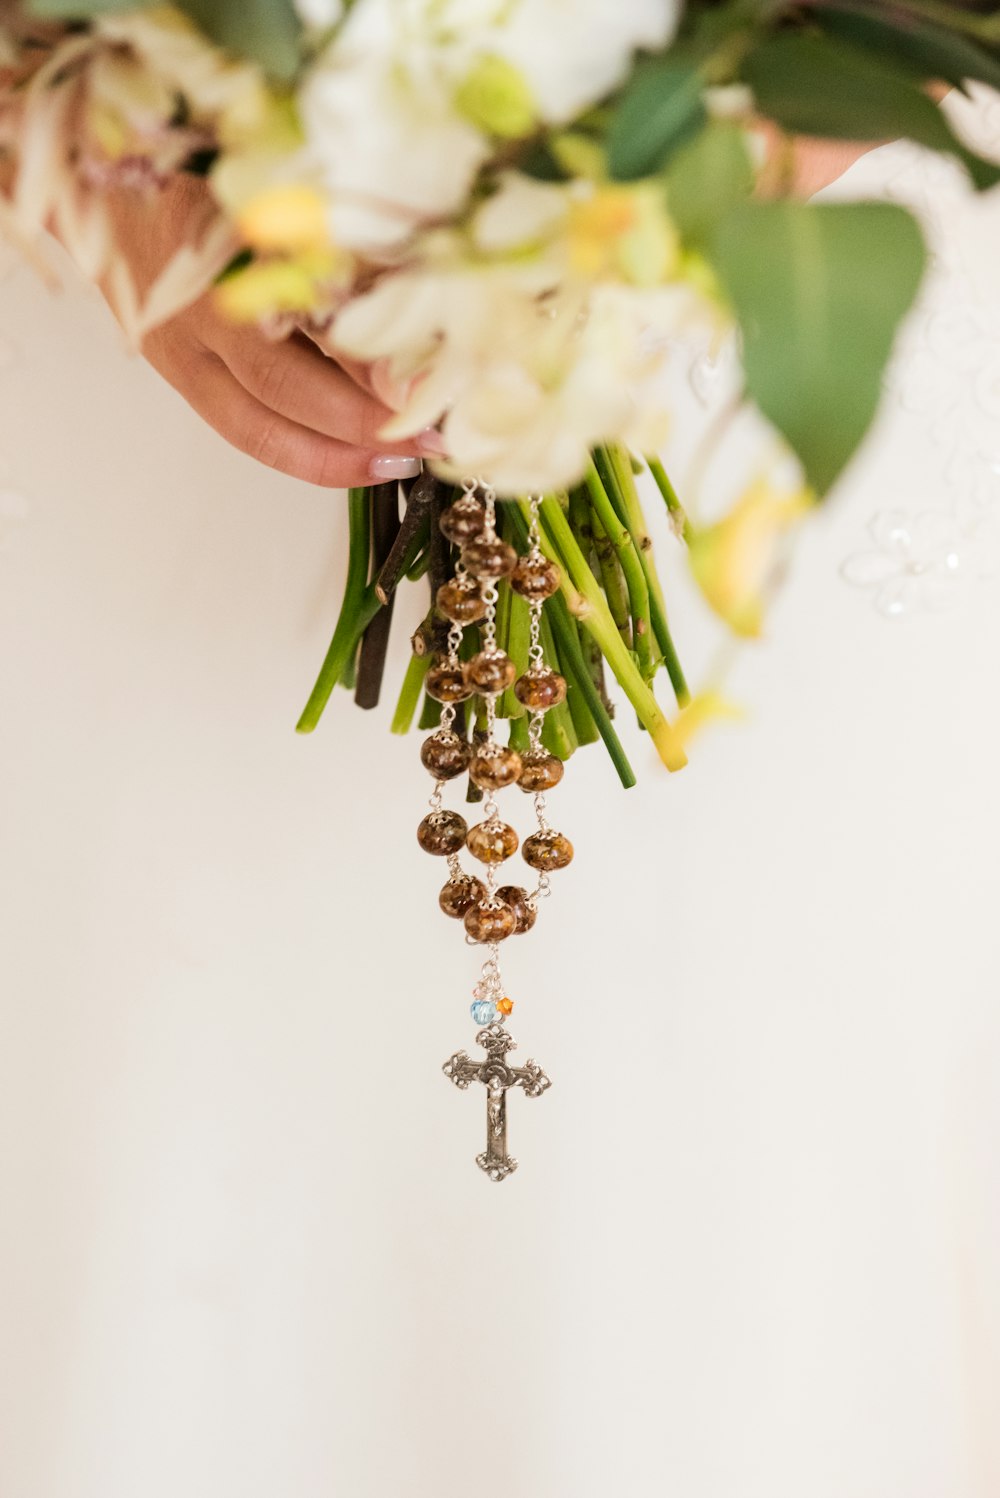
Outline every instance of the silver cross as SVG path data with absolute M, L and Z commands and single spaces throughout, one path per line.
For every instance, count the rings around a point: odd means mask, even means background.
M 477 1032 L 476 1042 L 486 1050 L 486 1059 L 476 1062 L 464 1051 L 456 1052 L 443 1066 L 444 1073 L 459 1089 L 466 1090 L 474 1080 L 481 1082 L 487 1087 L 487 1148 L 476 1157 L 477 1164 L 494 1182 L 505 1180 L 517 1167 L 517 1160 L 507 1152 L 506 1131 L 506 1096 L 509 1089 L 519 1085 L 529 1098 L 539 1096 L 551 1086 L 549 1078 L 533 1060 L 529 1059 L 523 1068 L 508 1065 L 507 1053 L 516 1047 L 516 1042 L 500 1023 L 494 1022 Z

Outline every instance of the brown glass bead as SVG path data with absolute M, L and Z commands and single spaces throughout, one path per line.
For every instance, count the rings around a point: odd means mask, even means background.
M 429 813 L 420 824 L 417 831 L 418 842 L 425 852 L 438 856 L 448 856 L 459 851 L 465 843 L 468 833 L 467 823 L 461 815 L 453 811 L 441 810 Z
M 497 898 L 502 901 L 512 910 L 516 921 L 516 934 L 526 933 L 534 926 L 537 916 L 537 909 L 528 902 L 527 892 L 521 887 L 513 886 L 504 886 L 497 890 Z
M 462 545 L 481 535 L 486 523 L 486 511 L 482 503 L 474 496 L 466 495 L 459 498 L 442 512 L 439 522 L 440 529 L 447 540 L 457 545 Z
M 425 688 L 429 696 L 442 703 L 451 704 L 465 700 L 471 696 L 473 689 L 467 682 L 462 668 L 442 662 L 430 668 L 425 679 Z
M 564 765 L 556 756 L 543 749 L 527 751 L 522 757 L 522 769 L 518 782 L 524 792 L 534 794 L 543 793 L 554 788 L 562 780 L 564 773 Z
M 514 687 L 515 694 L 519 701 L 531 711 L 543 712 L 555 707 L 566 698 L 566 683 L 564 678 L 557 673 L 546 668 L 533 668 L 520 677 Z
M 493 791 L 499 790 L 515 783 L 521 774 L 522 762 L 520 754 L 514 749 L 498 745 L 484 746 L 474 753 L 469 765 L 469 773 L 473 783 L 484 790 Z
M 465 666 L 466 681 L 475 691 L 484 696 L 494 696 L 504 691 L 514 683 L 517 675 L 517 669 L 514 663 L 505 652 L 498 650 L 480 652 L 471 658 Z
M 493 579 L 508 575 L 514 570 L 518 560 L 517 554 L 511 546 L 496 537 L 484 537 L 474 540 L 464 547 L 462 554 L 462 560 L 469 573 L 477 577 Z
M 487 611 L 487 604 L 478 581 L 463 573 L 443 584 L 437 591 L 436 600 L 438 610 L 449 621 L 463 625 L 476 622 L 484 618 Z
M 558 565 L 543 556 L 527 556 L 521 558 L 511 575 L 510 584 L 513 590 L 530 601 L 542 601 L 552 596 L 558 591 L 561 580 L 561 573 Z
M 563 834 L 549 830 L 534 834 L 525 841 L 522 852 L 524 860 L 532 867 L 541 872 L 548 872 L 566 867 L 572 860 L 574 852 L 572 844 Z
M 434 733 L 422 743 L 420 754 L 423 765 L 437 780 L 450 780 L 461 774 L 468 766 L 470 751 L 469 745 L 455 733 L 445 729 L 441 729 Z
M 486 889 L 483 883 L 474 877 L 463 874 L 459 877 L 451 879 L 444 885 L 439 894 L 439 905 L 442 911 L 451 918 L 462 919 L 468 910 L 485 898 Z
M 508 905 L 502 903 L 492 904 L 484 901 L 468 910 L 464 918 L 465 930 L 474 941 L 482 943 L 498 942 L 506 939 L 515 933 L 517 926 L 516 914 Z
M 514 829 L 494 818 L 489 821 L 477 824 L 469 830 L 466 841 L 470 852 L 480 861 L 488 865 L 498 864 L 511 857 L 517 849 L 519 841 Z

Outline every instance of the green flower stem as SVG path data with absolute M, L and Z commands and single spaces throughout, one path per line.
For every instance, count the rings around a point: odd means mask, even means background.
M 418 581 L 427 574 L 430 563 L 430 546 L 426 543 L 418 553 L 414 561 L 405 574 L 408 581 Z
M 588 636 L 581 642 L 578 623 L 571 613 L 561 592 L 546 602 L 543 616 L 559 654 L 559 662 L 572 693 L 586 704 L 589 719 L 605 744 L 623 786 L 628 789 L 636 784 L 636 778 L 612 723 L 610 710 L 603 689 L 603 657 L 595 642 Z M 515 504 L 504 507 L 510 518 L 512 534 L 524 550 L 528 542 L 528 526 L 520 509 Z M 586 545 L 591 513 L 585 495 L 581 494 L 587 527 L 582 532 L 574 528 L 574 535 Z M 598 670 L 597 680 L 587 654 L 590 646 L 596 655 Z M 523 605 L 526 624 L 528 616 L 527 604 L 513 595 Z M 524 654 L 518 664 L 527 662 L 527 637 Z M 570 524 L 573 519 L 573 499 L 571 495 L 570 508 Z M 514 743 L 514 724 L 510 741 Z
M 314 730 L 338 681 L 353 682 L 354 667 L 360 641 L 369 624 L 382 607 L 376 593 L 374 580 L 367 582 L 370 563 L 371 533 L 371 492 L 366 489 L 351 489 L 348 496 L 349 534 L 348 574 L 342 606 L 332 640 L 319 675 L 296 727 L 297 732 L 308 733 Z M 404 572 L 415 562 L 424 539 L 418 533 L 411 541 L 404 560 Z
M 564 573 L 561 591 L 570 612 L 596 641 L 667 768 L 675 771 L 684 767 L 687 761 L 682 745 L 638 669 L 632 656 L 622 640 L 601 589 L 575 542 L 571 529 L 557 501 L 551 496 L 546 496 L 541 507 L 543 549 L 549 557 L 562 565 Z M 530 513 L 527 501 L 517 501 L 523 514 L 529 519 Z
M 562 761 L 568 761 L 578 746 L 573 722 L 566 703 L 564 702 L 546 713 L 542 731 L 542 743 L 547 750 Z
M 508 579 L 499 579 L 497 583 L 497 598 L 495 620 L 495 633 L 497 648 L 509 655 L 510 630 L 513 592 Z M 502 701 L 497 707 L 502 716 Z
M 542 741 L 545 747 L 562 759 L 568 760 L 582 743 L 577 733 L 575 721 L 567 699 L 545 713 L 543 721 Z M 548 666 L 561 675 L 565 674 L 549 621 L 543 609 L 540 624 L 540 637 L 545 660 Z
M 629 453 L 621 445 L 613 444 L 605 448 L 613 487 L 610 495 L 618 503 L 620 517 L 628 528 L 647 581 L 651 622 L 679 706 L 684 707 L 690 700 L 690 694 L 669 627 L 665 603 L 654 559 L 652 541 L 647 532 L 645 518 L 634 477 Z
M 593 520 L 588 495 L 585 488 L 578 487 L 569 494 L 568 511 L 568 519 L 579 549 L 590 565 L 595 576 L 600 580 L 601 574 L 594 548 L 594 535 Z
M 586 489 L 578 487 L 570 493 L 568 519 L 581 551 L 598 581 L 602 581 L 601 565 L 595 548 L 594 519 Z M 583 653 L 590 677 L 604 707 L 613 715 L 613 710 L 607 695 L 602 655 L 596 644 L 574 621 L 574 630 Z M 621 612 L 624 619 L 626 643 L 630 644 L 631 639 L 627 617 L 627 597 L 623 578 L 616 562 L 612 575 L 620 588 Z M 604 536 L 605 549 L 610 552 L 610 544 Z
M 432 658 L 430 654 L 418 655 L 413 654 L 408 663 L 397 703 L 390 727 L 390 731 L 395 734 L 404 735 L 410 731 L 422 690 L 424 679 L 431 663 Z
M 633 644 L 639 668 L 644 680 L 651 681 L 656 669 L 652 648 L 654 639 L 650 615 L 650 597 L 644 571 L 628 530 L 617 514 L 595 464 L 592 459 L 587 468 L 586 483 L 594 511 L 613 546 L 626 581 L 632 622 Z
M 577 632 L 576 621 L 571 617 L 563 596 L 557 595 L 545 605 L 559 650 L 561 662 L 568 680 L 586 702 L 593 722 L 607 749 L 623 787 L 627 789 L 636 785 L 636 778 L 623 747 L 615 731 L 606 705 L 592 678 Z
M 510 719 L 509 745 L 520 753 L 526 752 L 529 748 L 529 735 L 527 717 L 523 712 L 521 717 Z
M 418 730 L 423 731 L 430 731 L 440 726 L 441 716 L 441 704 L 425 693 L 421 708 L 421 712 L 418 722 Z
M 368 490 L 361 488 L 349 489 L 348 502 L 349 540 L 348 572 L 343 601 L 332 640 L 318 678 L 296 728 L 296 732 L 307 733 L 314 730 L 336 684 L 353 662 L 362 634 L 380 606 L 373 587 L 369 587 L 368 580 L 371 527 L 371 510 Z
M 672 523 L 684 542 L 688 539 L 690 525 L 687 515 L 665 470 L 661 461 L 657 458 L 647 458 L 648 468 L 664 500 Z
M 526 599 L 510 590 L 510 607 L 506 650 L 521 676 L 528 666 L 530 634 L 530 612 Z M 523 718 L 526 711 L 515 695 L 513 688 L 508 688 L 502 696 L 499 709 L 500 716 L 513 720 Z M 515 510 L 511 518 L 521 519 Z M 523 537 L 527 538 L 526 526 Z
M 595 556 L 598 565 L 597 574 L 608 602 L 609 609 L 626 648 L 632 649 L 632 634 L 628 595 L 624 577 L 613 546 L 597 516 L 591 511 L 591 526 L 595 541 Z
M 559 660 L 559 669 L 567 683 L 566 705 L 571 718 L 578 743 L 581 747 L 599 741 L 600 732 L 591 710 L 591 696 L 580 689 L 581 673 L 592 686 L 581 651 L 570 660 L 566 647 L 569 643 L 564 633 L 557 632 L 550 608 L 543 612 L 543 624 L 553 641 L 553 648 Z M 574 627 L 572 632 L 574 642 L 579 645 Z

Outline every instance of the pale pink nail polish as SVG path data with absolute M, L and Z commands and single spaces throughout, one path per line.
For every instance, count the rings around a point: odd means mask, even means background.
M 429 427 L 417 435 L 415 442 L 421 452 L 430 456 L 445 456 L 447 452 L 447 446 L 441 433 L 434 427 Z
M 419 458 L 393 455 L 380 455 L 372 460 L 369 471 L 371 477 L 378 482 L 382 482 L 413 477 L 421 472 L 422 465 Z

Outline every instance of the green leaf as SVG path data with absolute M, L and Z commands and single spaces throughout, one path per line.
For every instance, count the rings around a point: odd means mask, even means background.
M 970 80 L 982 82 L 1000 89 L 1000 61 L 972 39 L 928 22 L 900 13 L 887 17 L 823 7 L 817 10 L 816 19 L 824 30 L 841 39 L 896 62 L 909 64 L 916 75 L 924 79 L 940 80 L 961 88 Z
M 744 131 L 736 124 L 713 120 L 672 156 L 664 176 L 669 210 L 687 245 L 705 249 L 717 225 L 736 204 L 749 198 L 754 184 L 754 172 Z
M 288 82 L 296 75 L 302 60 L 301 26 L 291 0 L 177 0 L 178 6 L 215 43 L 234 55 L 256 62 L 276 81 Z
M 29 0 L 24 8 L 28 14 L 47 20 L 86 20 L 93 16 L 146 8 L 154 0 L 147 0 L 147 6 L 143 5 L 142 0 Z
M 274 81 L 288 82 L 295 76 L 302 62 L 301 26 L 291 0 L 176 0 L 177 6 L 216 44 L 237 57 L 257 62 Z M 146 9 L 159 0 L 28 0 L 27 11 L 44 19 L 85 20 L 101 14 Z
M 830 488 L 865 435 L 879 404 L 882 377 L 898 325 L 916 297 L 927 257 L 918 223 L 901 207 L 875 203 L 837 205 L 779 202 L 746 204 L 733 211 L 715 234 L 711 259 L 738 314 L 744 334 L 744 359 L 749 393 L 801 458 L 810 484 L 821 494 Z
M 1000 168 L 973 153 L 955 136 L 943 112 L 914 82 L 906 71 L 895 68 L 861 50 L 820 35 L 779 35 L 762 41 L 744 62 L 743 75 L 753 90 L 760 112 L 790 132 L 851 140 L 884 140 L 906 137 L 932 149 L 960 158 L 978 189 L 1000 183 Z
M 702 95 L 702 81 L 699 72 L 689 64 L 668 60 L 643 65 L 637 69 L 621 98 L 611 126 L 608 143 L 610 173 L 617 180 L 633 180 L 653 173 L 660 169 L 670 151 L 698 129 L 706 118 Z

